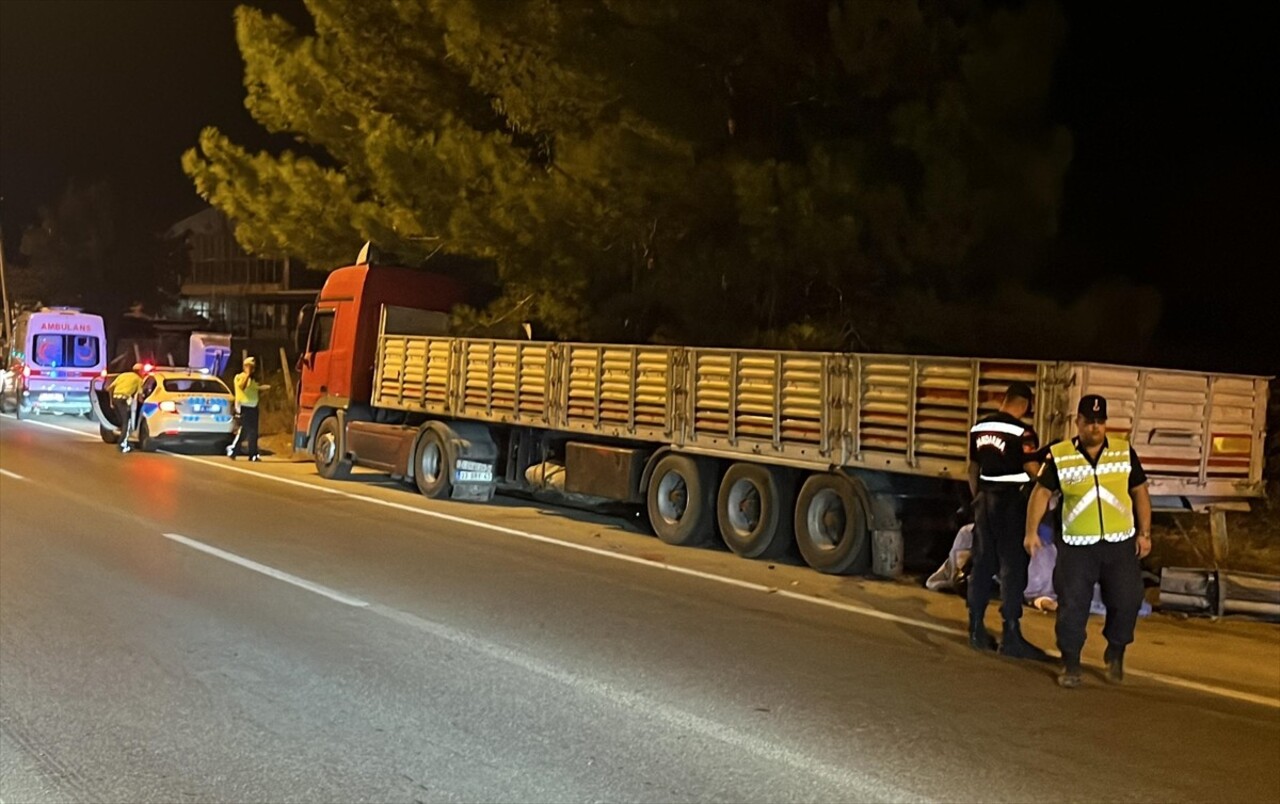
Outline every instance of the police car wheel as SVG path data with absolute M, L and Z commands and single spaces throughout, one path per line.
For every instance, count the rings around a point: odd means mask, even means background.
M 153 437 L 151 436 L 147 422 L 145 420 L 140 424 L 138 441 L 140 449 L 145 452 L 152 452 L 156 450 L 158 445 Z
M 120 432 L 117 430 L 105 427 L 101 425 L 99 427 L 101 439 L 106 443 L 114 445 L 119 443 L 120 437 Z

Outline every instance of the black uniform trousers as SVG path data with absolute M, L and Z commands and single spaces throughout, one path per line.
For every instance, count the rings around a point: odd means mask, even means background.
M 974 501 L 975 520 L 973 546 L 973 559 L 968 588 L 968 608 L 971 613 L 984 612 L 991 596 L 993 577 L 998 572 L 1001 591 L 1001 613 L 1005 622 L 1016 623 L 1022 615 L 1023 599 L 1028 581 L 1029 558 L 1023 544 L 1027 506 L 1027 499 L 1019 487 L 1011 485 L 1008 489 L 980 489 Z
M 1143 593 L 1140 564 L 1134 538 L 1119 542 L 1100 541 L 1090 545 L 1067 545 L 1059 535 L 1057 542 L 1057 554 L 1053 580 L 1058 599 L 1056 634 L 1058 649 L 1065 655 L 1079 656 L 1086 640 L 1086 629 L 1095 582 L 1101 584 L 1101 600 L 1107 609 L 1103 633 L 1110 646 L 1123 647 L 1132 642 Z
M 259 436 L 259 411 L 257 406 L 240 405 L 240 427 L 231 447 L 233 455 L 243 446 L 245 452 L 250 458 L 259 454 L 258 440 Z
M 122 447 L 127 444 L 133 429 L 135 413 L 134 402 L 134 397 L 126 397 L 114 396 L 112 400 L 121 431 L 120 442 Z

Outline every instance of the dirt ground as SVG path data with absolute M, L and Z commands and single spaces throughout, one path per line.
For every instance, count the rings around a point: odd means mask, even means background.
M 1269 484 L 1266 498 L 1254 502 L 1250 512 L 1231 512 L 1227 514 L 1228 553 L 1222 568 L 1240 571 L 1280 575 L 1280 480 Z M 1153 551 L 1146 561 L 1147 568 L 1158 574 L 1161 567 L 1214 567 L 1209 516 L 1200 514 L 1156 514 L 1153 518 Z

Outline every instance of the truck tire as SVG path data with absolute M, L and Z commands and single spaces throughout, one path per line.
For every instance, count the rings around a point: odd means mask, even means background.
M 351 464 L 340 451 L 341 437 L 340 426 L 336 416 L 330 416 L 321 423 L 318 429 L 313 450 L 314 460 L 318 474 L 325 479 L 334 480 L 347 479 L 350 475 Z
M 776 558 L 786 553 L 793 543 L 793 511 L 794 487 L 786 470 L 741 461 L 729 467 L 720 483 L 716 513 L 720 534 L 731 551 L 744 558 Z
M 698 546 L 710 543 L 715 535 L 715 519 L 716 489 L 714 466 L 711 462 L 669 452 L 659 459 L 650 479 L 646 494 L 648 517 L 654 533 L 665 543 L 680 546 Z
M 814 569 L 829 574 L 866 573 L 870 563 L 869 512 L 850 480 L 840 475 L 822 473 L 811 475 L 802 486 L 796 501 L 794 523 L 796 543 L 805 562 Z
M 414 458 L 414 479 L 419 490 L 427 499 L 448 499 L 452 494 L 452 482 L 454 462 L 449 445 L 439 431 L 428 427 L 416 446 Z
M 152 452 L 156 451 L 158 444 L 154 437 L 151 435 L 147 421 L 144 419 L 139 425 L 138 434 L 138 440 L 139 448 L 144 452 Z
M 119 443 L 120 437 L 120 432 L 116 430 L 104 427 L 99 424 L 100 435 L 103 441 L 108 444 L 114 445 Z

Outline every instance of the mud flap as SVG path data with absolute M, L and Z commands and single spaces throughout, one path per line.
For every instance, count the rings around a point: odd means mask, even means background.
M 451 499 L 481 502 L 487 502 L 493 498 L 497 486 L 496 469 L 498 450 L 487 427 L 481 424 L 464 422 L 451 422 L 444 426 L 447 430 L 446 441 L 452 454 L 452 490 Z

